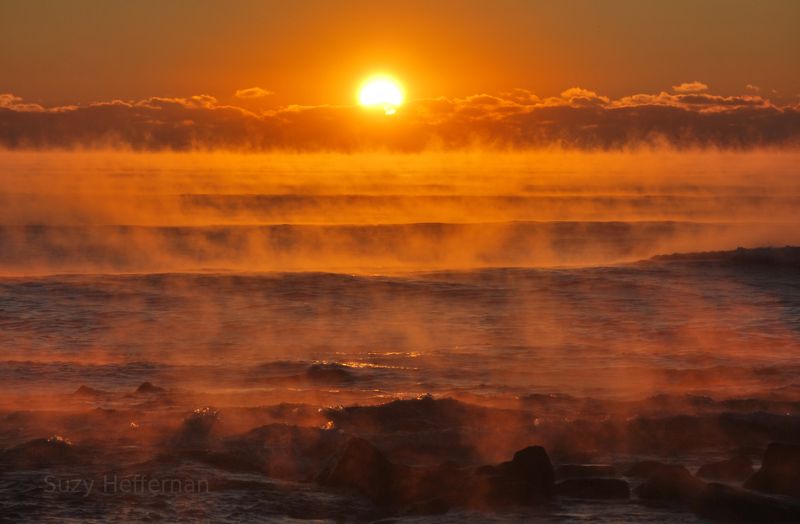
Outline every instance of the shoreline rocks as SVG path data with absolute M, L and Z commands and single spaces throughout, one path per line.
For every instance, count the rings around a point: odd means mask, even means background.
M 711 482 L 694 500 L 691 505 L 692 511 L 698 516 L 716 521 L 733 522 L 800 522 L 800 502 L 767 495 L 756 492 Z
M 562 464 L 556 470 L 556 478 L 563 479 L 591 478 L 614 477 L 617 475 L 617 470 L 613 465 L 603 464 Z
M 736 456 L 722 461 L 706 464 L 700 467 L 697 473 L 698 477 L 710 480 L 718 480 L 740 482 L 745 480 L 752 475 L 754 471 L 752 462 L 748 457 L 740 456 Z
M 625 480 L 613 478 L 575 478 L 561 481 L 556 486 L 556 495 L 566 497 L 588 499 L 614 499 L 622 500 L 630 498 L 630 489 L 629 485 Z
M 758 491 L 768 493 L 800 497 L 800 445 L 783 443 L 770 443 L 765 453 L 761 468 L 745 482 L 744 487 Z
M 636 494 L 641 498 L 648 501 L 671 502 L 689 503 L 701 493 L 705 487 L 705 483 L 692 475 L 683 465 L 667 465 L 663 464 L 653 470 L 648 479 L 636 489 Z
M 489 510 L 513 505 L 533 506 L 547 503 L 554 495 L 554 472 L 546 450 L 536 445 L 517 451 L 511 461 L 496 465 L 479 467 L 462 467 L 452 463 L 445 463 L 438 466 L 410 466 L 392 463 L 373 445 L 361 438 L 352 438 L 344 449 L 316 479 L 322 485 L 353 490 L 365 496 L 378 505 L 396 511 L 411 511 L 417 513 L 425 509 L 440 512 L 452 507 Z

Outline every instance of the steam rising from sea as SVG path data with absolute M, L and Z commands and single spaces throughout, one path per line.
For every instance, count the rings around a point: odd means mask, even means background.
M 121 462 L 152 459 L 187 411 L 209 405 L 220 411 L 221 436 L 237 435 L 269 422 L 366 432 L 385 449 L 401 448 L 381 422 L 366 429 L 330 406 L 370 405 L 431 394 L 497 410 L 459 423 L 457 442 L 441 457 L 430 450 L 396 451 L 406 460 L 496 462 L 523 446 L 538 441 L 572 459 L 581 453 L 610 462 L 664 452 L 674 435 L 653 436 L 631 426 L 638 417 L 683 416 L 697 423 L 725 412 L 793 418 L 800 396 L 800 253 L 782 246 L 800 244 L 800 155 L 788 152 L 669 152 L 584 153 L 554 151 L 537 153 L 458 153 L 326 155 L 136 154 L 120 152 L 0 153 L 0 410 L 0 449 L 55 431 L 77 442 L 90 442 L 98 430 L 110 435 L 103 450 Z M 667 452 L 689 462 L 742 443 L 715 422 L 699 433 L 726 439 L 676 445 Z M 593 439 L 583 424 L 612 424 L 615 439 Z M 226 516 L 251 502 L 225 497 Z M 70 515 L 70 503 L 54 501 L 52 515 Z M 795 427 L 760 417 L 759 429 Z M 166 518 L 181 518 L 180 510 L 151 509 Z M 134 392 L 145 381 L 166 389 Z M 764 445 L 751 427 L 747 444 Z M 625 512 L 609 519 L 644 517 Z M 513 422 L 502 409 L 520 411 Z M 330 516 L 322 510 L 304 517 Z
M 737 153 L 687 152 L 582 153 L 553 151 L 537 153 L 429 153 L 417 155 L 364 154 L 356 155 L 236 155 L 221 153 L 162 154 L 94 153 L 0 153 L 0 271 L 8 275 L 198 271 L 204 270 L 378 272 L 438 269 L 498 267 L 587 266 L 637 260 L 665 253 L 800 243 L 797 211 L 800 198 L 796 153 L 764 152 Z

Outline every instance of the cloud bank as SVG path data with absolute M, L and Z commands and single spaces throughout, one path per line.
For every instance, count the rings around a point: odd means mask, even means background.
M 418 152 L 429 148 L 450 149 L 481 147 L 504 149 L 559 147 L 583 149 L 611 149 L 655 145 L 682 148 L 709 147 L 735 149 L 766 147 L 797 147 L 800 143 L 800 104 L 780 106 L 755 93 L 730 97 L 708 93 L 705 84 L 693 82 L 675 86 L 673 93 L 635 94 L 613 99 L 581 87 L 568 88 L 558 96 L 542 98 L 525 89 L 495 95 L 480 94 L 463 98 L 434 98 L 409 101 L 393 116 L 353 106 L 288 106 L 258 113 L 203 95 L 180 98 L 154 97 L 142 100 L 116 100 L 79 106 L 43 107 L 10 94 L 0 94 L 0 147 L 12 149 L 125 147 L 136 150 L 194 150 L 220 149 L 243 150 L 352 151 L 376 149 Z M 239 90 L 238 97 L 261 96 L 262 87 Z

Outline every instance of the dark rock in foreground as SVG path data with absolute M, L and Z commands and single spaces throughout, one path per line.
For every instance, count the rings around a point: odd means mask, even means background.
M 85 463 L 89 457 L 87 450 L 72 444 L 67 440 L 60 437 L 50 437 L 31 440 L 9 449 L 0 454 L 0 462 L 11 469 L 36 469 L 54 466 L 73 465 Z
M 566 464 L 558 467 L 556 471 L 557 478 L 562 479 L 596 478 L 607 477 L 612 477 L 616 476 L 616 469 L 613 465 L 597 464 Z
M 559 482 L 556 486 L 556 491 L 557 495 L 567 497 L 590 499 L 628 499 L 630 495 L 630 491 L 628 483 L 622 479 L 606 478 L 574 478 Z
M 665 464 L 661 462 L 653 460 L 644 460 L 633 465 L 625 472 L 625 476 L 637 478 L 648 478 L 657 470 L 665 466 Z
M 540 446 L 530 446 L 515 453 L 512 461 L 493 466 L 478 468 L 478 473 L 488 479 L 491 487 L 487 501 L 490 507 L 510 505 L 532 505 L 541 503 L 552 498 L 555 492 L 554 486 L 555 474 L 550 460 L 545 450 Z
M 347 444 L 339 456 L 335 458 L 330 468 L 321 473 L 318 480 L 321 484 L 334 487 L 354 489 L 376 503 L 386 504 L 392 502 L 392 498 L 401 494 L 394 494 L 398 467 L 392 463 L 376 448 L 366 440 L 359 438 L 353 438 Z
M 746 481 L 745 487 L 763 492 L 800 497 L 800 445 L 777 443 L 770 443 L 765 453 L 761 468 Z
M 800 522 L 800 503 L 776 497 L 711 482 L 692 502 L 691 508 L 699 516 L 709 519 L 728 522 Z
M 486 466 L 479 468 L 462 468 L 449 462 L 435 467 L 415 467 L 392 463 L 376 448 L 365 439 L 353 438 L 318 478 L 319 483 L 328 486 L 355 490 L 368 498 L 378 505 L 392 510 L 414 513 L 437 513 L 445 511 L 451 507 L 464 507 L 478 509 L 490 509 L 514 505 L 529 506 L 543 503 L 552 498 L 554 491 L 554 472 L 548 456 L 542 447 L 529 447 L 517 452 L 512 460 L 495 466 Z
M 218 419 L 218 412 L 210 407 L 196 409 L 188 416 L 184 420 L 180 429 L 173 439 L 173 446 L 183 451 L 199 447 L 203 447 L 206 443 L 212 430 Z
M 706 479 L 732 481 L 743 481 L 753 474 L 753 468 L 752 461 L 746 457 L 740 456 L 718 462 L 703 465 L 697 472 L 697 476 Z
M 646 481 L 637 488 L 636 492 L 639 497 L 646 500 L 675 503 L 689 503 L 705 489 L 705 483 L 692 475 L 685 467 L 678 465 L 662 465 L 653 471 Z
M 253 429 L 244 434 L 226 439 L 221 444 L 222 449 L 203 454 L 199 458 L 216 466 L 231 471 L 259 472 L 271 478 L 307 482 L 318 478 L 325 465 L 345 447 L 348 441 L 347 437 L 336 431 L 275 423 Z
M 381 433 L 432 430 L 478 426 L 484 423 L 487 428 L 501 426 L 520 428 L 530 423 L 531 418 L 528 412 L 514 410 L 482 407 L 447 398 L 436 399 L 431 396 L 424 396 L 417 399 L 397 400 L 384 404 L 372 406 L 350 406 L 339 409 L 327 409 L 325 415 L 334 423 L 337 428 L 356 433 Z

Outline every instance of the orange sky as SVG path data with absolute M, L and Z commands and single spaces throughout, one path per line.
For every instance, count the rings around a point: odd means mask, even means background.
M 276 93 L 257 102 L 265 107 L 293 104 L 351 104 L 355 87 L 366 74 L 378 70 L 390 71 L 405 81 L 410 98 L 461 97 L 478 93 L 499 93 L 519 87 L 549 97 L 576 85 L 615 98 L 638 92 L 657 93 L 679 83 L 700 80 L 722 95 L 743 94 L 748 83 L 775 101 L 794 104 L 800 91 L 800 3 L 795 0 L 744 1 L 736 0 L 643 2 L 638 0 L 541 2 L 521 0 L 375 1 L 161 1 L 111 2 L 104 0 L 57 2 L 38 0 L 3 0 L 0 17 L 0 90 L 47 106 L 115 99 L 140 99 L 152 96 L 186 96 L 203 93 L 227 102 L 236 90 L 256 86 Z

